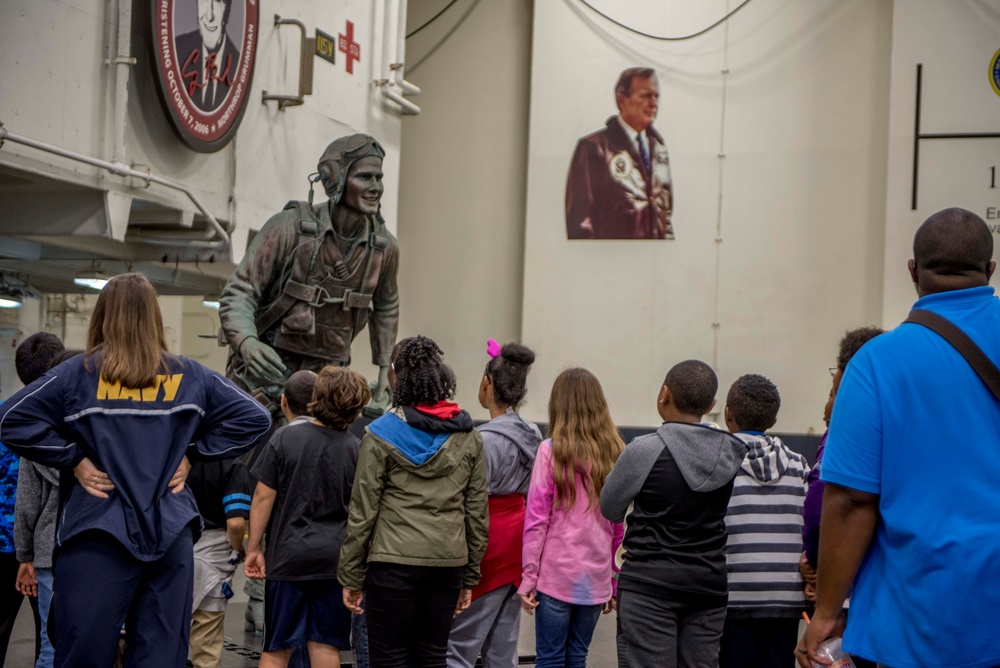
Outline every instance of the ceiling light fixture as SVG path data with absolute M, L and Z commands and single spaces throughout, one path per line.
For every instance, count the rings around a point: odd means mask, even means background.
M 7 294 L 4 292 L 0 292 L 0 308 L 18 308 L 22 306 L 21 298 L 16 296 Z
M 84 287 L 100 291 L 104 288 L 113 275 L 104 272 L 93 270 L 78 272 L 74 278 L 74 284 L 78 286 Z
M 10 279 L 0 272 L 0 308 L 18 308 L 22 306 L 25 298 L 40 298 L 41 294 L 34 288 L 27 284 L 27 282 L 17 279 Z

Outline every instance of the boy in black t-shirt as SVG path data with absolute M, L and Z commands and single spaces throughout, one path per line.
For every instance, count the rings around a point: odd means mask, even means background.
M 339 649 L 350 649 L 351 614 L 342 603 L 342 590 L 336 578 L 339 552 L 344 538 L 360 440 L 346 430 L 371 398 L 367 382 L 360 374 L 345 367 L 327 367 L 319 373 L 309 411 L 315 420 L 290 425 L 276 432 L 253 467 L 253 474 L 258 480 L 251 508 L 250 534 L 245 571 L 249 578 L 265 578 L 265 634 L 261 666 L 287 666 L 293 648 L 306 643 L 312 668 L 339 668 Z M 273 518 L 268 532 L 267 561 L 260 547 L 264 532 Z

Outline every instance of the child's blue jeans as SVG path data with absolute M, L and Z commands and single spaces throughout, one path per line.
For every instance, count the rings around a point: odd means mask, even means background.
M 537 591 L 536 598 L 540 605 L 535 609 L 536 625 L 536 668 L 585 668 L 589 647 L 603 606 L 599 604 L 593 605 L 578 605 L 561 601 Z

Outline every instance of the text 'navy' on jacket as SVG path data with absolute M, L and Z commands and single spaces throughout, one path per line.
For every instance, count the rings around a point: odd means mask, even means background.
M 186 489 L 174 495 L 167 485 L 186 453 L 192 459 L 232 458 L 254 447 L 270 428 L 270 414 L 257 402 L 220 375 L 191 360 L 177 356 L 165 355 L 166 369 L 149 388 L 126 388 L 99 378 L 100 358 L 94 354 L 85 366 L 85 355 L 70 359 L 15 394 L 0 407 L 0 442 L 27 459 L 49 466 L 72 469 L 86 456 L 109 477 L 115 488 L 106 500 L 89 495 L 75 480 L 65 499 L 57 538 L 59 545 L 83 531 L 100 530 L 111 534 L 137 559 L 150 562 L 164 555 L 184 527 L 200 517 L 192 493 Z

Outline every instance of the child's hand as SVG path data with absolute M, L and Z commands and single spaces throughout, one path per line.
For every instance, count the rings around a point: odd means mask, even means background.
M 816 601 L 816 587 L 815 583 L 811 583 L 807 582 L 804 587 L 804 594 L 807 600 L 813 603 L 817 602 Z
M 15 584 L 17 590 L 24 595 L 29 596 L 37 597 L 37 579 L 35 570 L 32 562 L 20 563 Z
M 456 617 L 471 606 L 471 589 L 464 588 L 461 589 L 454 613 L 453 617 Z
M 603 605 L 602 614 L 608 614 L 616 610 L 617 606 L 616 599 L 617 598 L 613 597 Z
M 810 564 L 804 552 L 800 555 L 799 564 L 799 571 L 805 582 L 815 585 L 817 578 L 817 571 Z
M 361 604 L 364 598 L 364 590 L 355 591 L 344 588 L 343 591 L 343 602 L 346 608 L 355 614 L 361 615 L 364 611 L 361 606 Z
M 521 608 L 529 614 L 533 614 L 534 609 L 538 607 L 539 603 L 535 598 L 536 594 L 533 590 L 526 595 L 519 594 L 519 598 L 521 599 Z
M 249 578 L 254 579 L 264 579 L 266 576 L 266 568 L 264 555 L 260 550 L 247 552 L 244 568 L 245 575 Z

